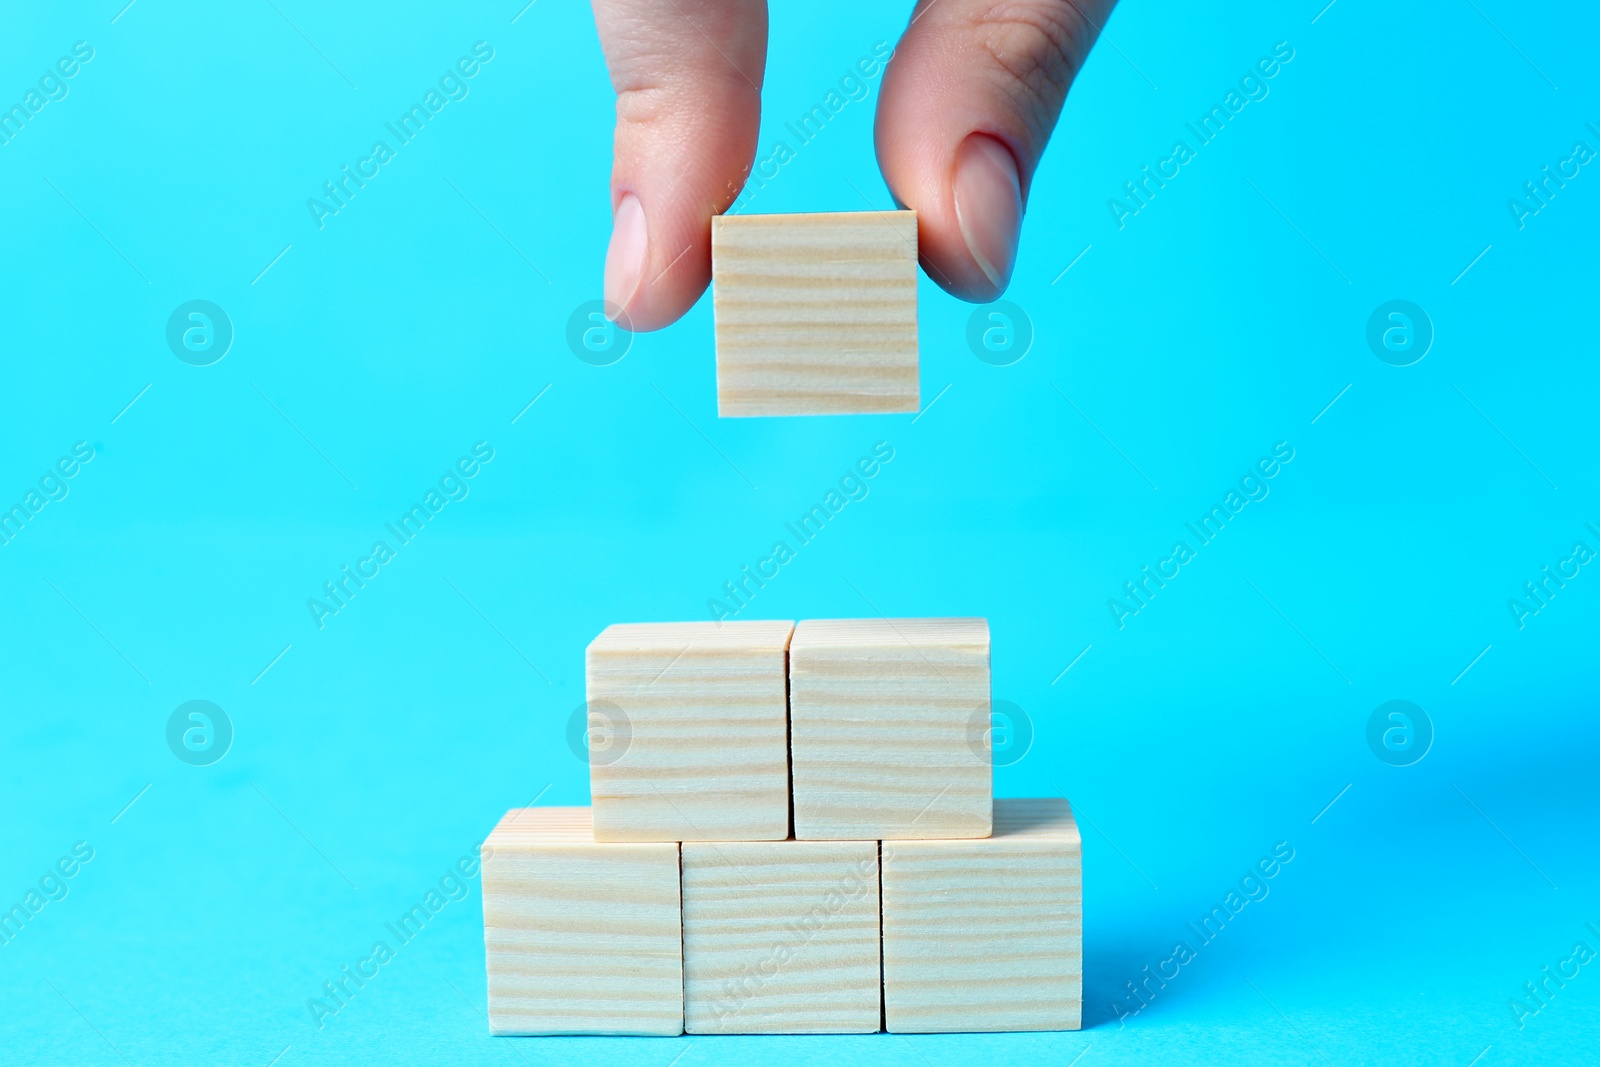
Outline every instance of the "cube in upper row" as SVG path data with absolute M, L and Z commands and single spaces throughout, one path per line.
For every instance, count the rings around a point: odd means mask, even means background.
M 989 631 L 984 619 L 880 619 L 612 625 L 590 644 L 586 659 L 589 727 L 607 741 L 590 749 L 590 769 L 595 839 L 605 841 L 781 840 L 790 836 L 791 782 L 794 837 L 804 840 L 860 840 L 987 837 L 992 826 Z

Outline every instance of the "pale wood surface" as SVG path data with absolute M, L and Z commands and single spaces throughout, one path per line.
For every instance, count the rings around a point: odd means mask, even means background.
M 591 643 L 585 656 L 591 724 L 624 713 L 628 736 L 609 754 L 591 748 L 590 777 L 596 839 L 611 841 L 778 840 L 790 836 L 787 731 L 787 649 L 793 626 L 791 622 L 729 621 L 612 625 Z
M 493 1034 L 630 1034 L 675 1035 L 683 1032 L 679 852 L 677 843 L 595 843 L 588 808 L 531 808 L 510 810 L 483 845 L 482 877 L 490 1029 Z
M 711 221 L 719 416 L 745 416 L 917 411 L 919 405 L 917 307 L 917 221 L 915 211 L 871 211 L 843 213 L 716 216 Z
M 883 841 L 882 852 L 883 975 L 887 1029 L 895 1033 L 1079 1029 L 1081 1022 L 1082 972 L 1082 874 L 1080 837 L 1067 800 L 994 800 L 994 835 L 988 839 L 961 841 Z
M 837 840 L 986 837 L 991 828 L 990 697 L 989 629 L 984 619 L 805 620 L 796 627 L 790 649 L 790 728 L 795 838 Z
M 685 842 L 682 847 L 685 1024 L 688 1033 L 842 1033 L 879 1031 L 881 1000 L 878 855 L 877 842 L 780 842 L 750 843 Z

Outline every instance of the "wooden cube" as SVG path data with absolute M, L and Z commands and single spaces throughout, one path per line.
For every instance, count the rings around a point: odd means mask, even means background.
M 612 742 L 606 751 L 589 750 L 595 839 L 609 841 L 777 840 L 789 837 L 789 796 L 787 730 L 787 652 L 792 622 L 729 621 L 611 625 L 590 644 L 585 658 L 590 721 L 611 719 Z
M 712 218 L 712 257 L 719 416 L 743 416 L 915 412 L 919 406 L 917 306 L 917 218 L 914 210 L 806 214 L 717 216 Z
M 482 878 L 490 1029 L 493 1034 L 605 1034 L 678 1035 L 683 1026 L 679 851 L 677 843 L 598 843 L 593 840 L 588 808 L 531 808 L 510 810 L 482 846 Z
M 980 838 L 991 833 L 991 803 L 989 630 L 984 619 L 805 620 L 795 629 L 790 648 L 791 760 L 795 838 L 844 839 Z
M 688 1033 L 860 1033 L 880 1030 L 881 998 L 878 842 L 781 842 L 745 843 L 685 842 L 682 848 L 685 1025 Z
M 1082 974 L 1082 874 L 1080 837 L 1067 802 L 1062 799 L 1008 800 L 994 800 L 994 834 L 987 840 L 882 842 L 883 967 L 886 1029 L 900 1033 L 1079 1029 L 1081 1022 Z

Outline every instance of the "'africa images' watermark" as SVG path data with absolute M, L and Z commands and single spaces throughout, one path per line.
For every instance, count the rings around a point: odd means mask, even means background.
M 837 89 L 830 88 L 819 103 L 813 105 L 795 120 L 784 123 L 784 128 L 794 141 L 793 146 L 783 137 L 773 142 L 767 155 L 754 161 L 746 182 L 725 211 L 732 213 L 748 208 L 755 196 L 780 173 L 781 168 L 797 157 L 798 151 L 819 136 L 829 123 L 852 102 L 864 101 L 871 93 L 870 84 L 884 69 L 894 50 L 888 41 L 875 42 L 870 56 L 863 56 L 837 80 Z
M 586 765 L 605 766 L 619 761 L 630 747 L 632 736 L 631 720 L 621 707 L 610 701 L 596 700 L 579 704 L 568 717 L 565 733 L 569 749 L 578 760 Z
M 984 363 L 997 367 L 1010 366 L 1020 361 L 1030 350 L 1034 334 L 1031 318 L 1021 307 L 1009 301 L 1001 300 L 976 307 L 969 317 L 966 333 L 969 349 Z
M 1579 139 L 1573 145 L 1568 154 L 1556 162 L 1553 171 L 1550 164 L 1543 165 L 1538 179 L 1524 181 L 1522 194 L 1507 199 L 1507 207 L 1519 231 L 1524 229 L 1528 219 L 1539 214 L 1569 182 L 1579 176 L 1583 167 L 1596 158 L 1596 150 Z M 1593 121 L 1585 123 L 1587 129 L 1600 139 L 1600 129 Z
M 94 448 L 86 440 L 73 444 L 71 455 L 63 455 L 37 480 L 37 488 L 31 487 L 25 492 L 20 502 L 7 509 L 0 505 L 0 546 L 9 545 L 49 503 L 64 500 L 70 493 L 70 482 L 95 456 Z
M 1434 334 L 1431 318 L 1421 307 L 1408 300 L 1391 300 L 1374 309 L 1369 317 L 1366 329 L 1368 348 L 1383 362 L 1396 367 L 1407 367 L 1419 362 L 1430 350 Z
M 49 103 L 64 100 L 70 93 L 68 81 L 77 75 L 83 66 L 94 58 L 96 50 L 83 39 L 72 44 L 71 55 L 63 55 L 36 81 L 36 87 L 28 87 L 20 102 L 12 104 L 9 109 L 0 109 L 0 145 L 8 145 Z
M 181 761 L 192 766 L 203 767 L 219 762 L 230 750 L 234 734 L 231 718 L 221 707 L 208 700 L 191 700 L 180 705 L 171 713 L 166 724 L 165 735 L 169 749 Z
M 608 301 L 602 299 L 587 301 L 577 306 L 569 317 L 566 329 L 568 347 L 578 359 L 592 367 L 608 367 L 618 362 L 628 353 L 632 339 L 631 323 L 623 309 Z
M 0 911 L 0 945 L 9 945 L 30 922 L 34 922 L 48 904 L 64 900 L 70 892 L 70 882 L 95 855 L 95 849 L 85 841 L 80 840 L 71 847 L 71 855 L 63 855 L 38 879 L 37 883 L 26 890 L 20 901 L 4 911 Z
M 1197 158 L 1198 149 L 1211 143 L 1250 102 L 1264 100 L 1270 93 L 1269 83 L 1295 56 L 1295 50 L 1286 40 L 1274 44 L 1272 55 L 1261 57 L 1237 82 L 1238 90 L 1230 89 L 1219 104 L 1215 104 L 1194 122 L 1186 122 L 1185 126 L 1195 139 L 1194 148 L 1183 138 L 1176 141 L 1167 157 L 1158 160 L 1153 167 L 1143 165 L 1141 176 L 1124 184 L 1125 201 L 1116 197 L 1108 198 L 1106 204 L 1112 220 L 1118 230 L 1124 229 L 1127 219 L 1141 212 L 1170 181 L 1177 178 L 1185 165 Z
M 336 179 L 324 182 L 321 197 L 310 197 L 305 204 L 318 230 L 325 228 L 326 219 L 340 213 L 368 183 L 379 175 L 383 166 L 395 159 L 399 148 L 409 144 L 449 102 L 465 100 L 471 90 L 468 84 L 495 55 L 495 51 L 485 40 L 473 43 L 470 56 L 462 56 L 437 79 L 437 88 L 430 86 L 423 95 L 420 103 L 414 103 L 393 122 L 386 122 L 385 127 L 394 138 L 394 146 L 381 139 L 374 142 L 368 155 L 358 160 L 353 166 L 344 163 Z
M 1507 599 L 1507 606 L 1519 630 L 1524 629 L 1528 618 L 1538 615 L 1570 581 L 1579 576 L 1582 567 L 1596 558 L 1596 551 L 1584 541 L 1578 540 L 1573 545 L 1569 555 L 1556 561 L 1554 567 L 1545 563 L 1537 580 L 1524 581 L 1523 595 Z M 1591 533 L 1600 539 L 1600 530 L 1591 522 L 1585 525 Z
M 1587 942 L 1579 940 L 1575 943 L 1567 957 L 1558 960 L 1554 966 L 1547 964 L 1542 966 L 1538 982 L 1524 981 L 1522 994 L 1508 999 L 1508 1004 L 1518 1031 L 1525 1028 L 1527 1020 L 1539 1014 L 1555 1000 L 1557 993 L 1580 974 L 1582 968 L 1597 959 L 1597 953 Z M 1592 922 L 1586 922 L 1585 926 L 1590 933 L 1600 939 L 1600 929 Z
M 1186 933 L 1175 942 L 1169 956 L 1153 965 L 1144 965 L 1140 975 L 1123 983 L 1129 994 L 1112 1002 L 1111 1007 L 1120 1028 L 1128 1019 L 1140 1013 L 1199 956 L 1200 951 L 1218 937 L 1250 904 L 1264 901 L 1270 893 L 1270 883 L 1295 857 L 1296 851 L 1286 840 L 1275 843 L 1271 856 L 1260 857 L 1225 895 L 1221 903 L 1216 905 L 1196 923 L 1188 921 Z
M 1197 557 L 1198 548 L 1206 546 L 1219 535 L 1230 521 L 1238 516 L 1249 503 L 1265 500 L 1270 492 L 1269 482 L 1295 457 L 1295 450 L 1287 441 L 1276 442 L 1270 456 L 1263 456 L 1237 481 L 1237 489 L 1230 487 L 1220 503 L 1214 505 L 1195 522 L 1185 523 L 1186 529 L 1195 537 L 1196 545 L 1192 547 L 1185 539 L 1175 542 L 1168 556 L 1151 565 L 1143 565 L 1139 579 L 1124 581 L 1123 598 L 1114 597 L 1107 600 L 1108 611 L 1118 630 L 1125 628 L 1127 618 L 1137 615 L 1148 606 L 1160 590 L 1181 573 L 1181 568 Z
M 231 319 L 223 308 L 209 300 L 197 299 L 180 304 L 170 315 L 166 328 L 166 337 L 169 348 L 180 360 L 193 366 L 209 366 L 221 360 L 230 350 L 234 334 Z
M 719 623 L 741 613 L 768 582 L 778 576 L 782 567 L 796 558 L 799 549 L 814 540 L 831 521 L 836 520 L 848 503 L 865 499 L 871 490 L 868 484 L 895 457 L 895 450 L 886 440 L 874 443 L 871 455 L 863 456 L 838 479 L 837 488 L 829 487 L 820 503 L 814 504 L 794 522 L 784 522 L 784 528 L 794 544 L 784 537 L 774 542 L 768 555 L 758 560 L 753 568 L 748 564 L 743 565 L 737 577 L 724 583 L 723 592 L 727 599 L 708 598 L 707 605 L 712 621 Z
M 1425 757 L 1431 749 L 1434 738 L 1434 729 L 1431 719 L 1424 710 L 1414 703 L 1406 700 L 1391 700 L 1377 707 L 1369 717 L 1366 728 L 1366 737 L 1369 748 L 1380 761 L 1395 767 L 1410 767 Z
M 996 767 L 1009 766 L 1019 762 L 1031 749 L 1034 733 L 1031 718 L 1024 709 L 1011 701 L 995 699 L 987 705 L 976 708 L 968 719 L 967 740 L 969 749 L 977 759 Z
M 490 851 L 480 846 L 463 855 L 425 891 L 421 899 L 393 921 L 383 923 L 387 935 L 376 940 L 367 954 L 356 959 L 353 964 L 342 964 L 334 978 L 322 983 L 321 996 L 307 997 L 306 1006 L 312 1022 L 318 1030 L 323 1029 L 326 1020 L 350 1005 L 356 994 L 381 973 L 381 969 L 395 959 L 399 949 L 410 943 L 449 903 L 465 901 L 471 892 L 471 880 L 479 875 L 482 860 L 488 858 Z
M 726 1024 L 730 1016 L 738 1012 L 771 981 L 784 972 L 801 954 L 807 945 L 839 917 L 847 905 L 859 900 L 869 891 L 876 893 L 878 886 L 878 856 L 874 855 L 850 866 L 841 880 L 800 916 L 784 924 L 779 933 L 774 935 L 769 950 L 759 963 L 743 965 L 737 973 L 721 980 L 709 1006 L 719 1023 Z M 806 965 L 815 966 L 818 961 L 806 960 Z
M 495 455 L 495 450 L 484 440 L 472 445 L 471 456 L 464 455 L 425 492 L 421 501 L 414 504 L 395 521 L 385 523 L 385 528 L 395 541 L 394 547 L 383 539 L 376 540 L 367 555 L 358 559 L 354 565 L 342 564 L 337 578 L 323 582 L 323 598 L 307 598 L 306 605 L 312 621 L 318 630 L 324 629 L 326 619 L 347 608 L 362 588 L 380 574 L 383 567 L 396 558 L 399 548 L 410 544 L 450 502 L 464 500 L 470 493 L 469 483 Z

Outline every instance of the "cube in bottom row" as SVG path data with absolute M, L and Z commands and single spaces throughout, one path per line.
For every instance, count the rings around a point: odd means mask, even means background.
M 1081 1024 L 1082 972 L 1082 873 L 1080 836 L 1066 799 L 995 799 L 993 836 L 978 841 L 920 840 L 882 843 L 883 980 L 886 1027 L 891 1032 L 1013 1031 L 1078 1029 Z
M 881 999 L 878 843 L 790 841 L 722 844 L 687 841 L 682 847 L 685 1030 L 690 1033 L 823 1033 L 876 1032 L 881 1028 Z
M 687 842 L 678 844 L 593 842 L 587 808 L 510 811 L 484 845 L 483 886 L 491 1032 L 498 1034 L 650 1034 L 707 1033 L 871 1032 L 879 1029 L 880 1010 L 890 1032 L 937 1032 L 1077 1029 L 1082 1018 L 1082 845 L 1065 800 L 996 800 L 993 836 L 984 839 L 887 841 L 877 842 Z
M 530 808 L 510 810 L 482 846 L 482 877 L 490 1031 L 495 1034 L 681 1034 L 683 1021 L 679 847 L 676 843 L 595 843 L 589 808 Z

